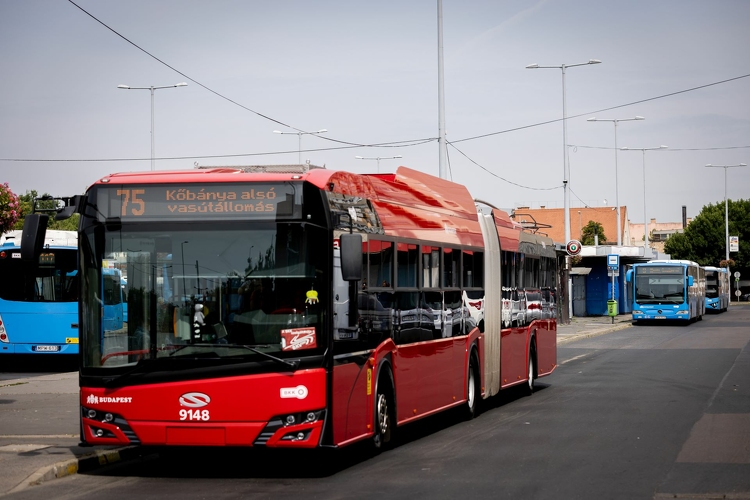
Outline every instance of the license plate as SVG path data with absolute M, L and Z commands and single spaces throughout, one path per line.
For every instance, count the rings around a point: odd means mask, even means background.
M 38 352 L 58 352 L 60 349 L 60 347 L 56 345 L 39 345 L 34 347 L 34 350 Z
M 666 319 L 666 317 L 664 316 L 655 316 L 655 319 Z

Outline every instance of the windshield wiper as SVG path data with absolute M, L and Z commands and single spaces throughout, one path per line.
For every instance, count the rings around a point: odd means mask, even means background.
M 296 370 L 299 367 L 300 361 L 299 359 L 289 360 L 277 357 L 257 349 L 257 347 L 270 347 L 270 345 L 251 345 L 229 344 L 202 343 L 200 344 L 189 344 L 181 346 L 174 350 L 169 356 L 172 356 L 176 353 L 188 347 L 198 347 L 202 348 L 206 347 L 215 348 L 239 348 L 251 351 L 274 361 L 289 366 L 292 370 Z
M 136 364 L 133 368 L 110 379 L 105 382 L 105 387 L 110 387 L 117 382 L 130 377 L 132 375 L 144 371 L 144 368 L 148 366 L 153 365 L 154 360 L 149 358 L 147 359 L 142 359 L 136 363 Z
M 280 363 L 284 364 L 288 366 L 293 370 L 295 370 L 299 367 L 300 359 L 288 360 L 274 356 L 265 352 L 259 350 L 252 346 L 248 345 L 241 345 L 241 347 Z M 259 345 L 256 347 L 267 347 Z

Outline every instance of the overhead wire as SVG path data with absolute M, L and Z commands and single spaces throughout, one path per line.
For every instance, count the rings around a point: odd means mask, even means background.
M 746 146 L 732 146 L 724 147 L 702 148 L 672 148 L 664 149 L 663 152 L 688 151 L 705 151 L 722 150 L 743 149 L 750 148 L 750 145 Z M 570 144 L 567 146 L 572 147 L 588 149 L 614 150 L 614 147 L 589 146 L 581 145 L 574 145 Z M 623 148 L 617 148 L 621 150 Z
M 154 160 L 178 160 L 201 159 L 230 158 L 277 155 L 304 152 L 314 152 L 340 150 L 359 148 L 361 146 L 355 145 L 345 145 L 336 147 L 303 149 L 298 150 L 246 153 L 215 155 L 180 156 L 168 157 L 155 157 Z M 7 158 L 0 158 L 0 161 L 15 162 L 110 162 L 133 161 L 150 161 L 151 157 L 146 158 L 110 158 L 88 159 L 29 159 Z M 393 145 L 390 147 L 411 147 L 436 141 L 438 138 L 431 138 L 417 141 L 398 141 L 406 144 L 396 145 L 398 143 L 387 143 Z M 380 144 L 374 144 L 373 147 L 380 147 Z
M 305 131 L 247 107 L 197 81 L 191 77 L 158 58 L 109 26 L 81 7 L 72 0 L 67 0 L 72 4 L 97 22 L 127 42 L 157 61 L 215 95 L 261 117 L 299 132 Z M 566 117 L 566 120 L 577 118 L 591 114 L 603 112 L 630 106 L 681 94 L 750 77 L 750 73 L 731 78 L 657 96 L 580 114 Z M 496 132 L 489 133 L 452 141 L 454 143 L 458 143 L 529 128 L 559 122 L 564 118 L 560 118 Z M 350 145 L 358 145 L 362 147 L 372 146 L 370 145 L 337 140 L 326 136 L 319 136 L 323 139 Z
M 689 92 L 742 79 L 750 77 L 750 74 L 743 75 L 711 83 L 694 87 L 657 96 L 610 107 L 557 119 L 546 121 L 496 132 L 488 133 L 457 140 L 452 142 L 457 143 L 493 136 L 534 127 L 563 121 L 612 110 L 643 103 Z
M 185 73 L 174 67 L 148 51 L 126 37 L 71 0 L 67 1 L 97 22 L 122 39 L 147 55 L 200 87 L 217 96 L 235 105 L 260 117 L 282 126 L 287 127 L 301 133 L 306 133 L 308 132 L 270 116 L 252 109 L 216 91 L 191 77 Z M 354 143 L 316 134 L 316 136 L 324 140 L 347 145 L 361 147 L 374 147 L 376 146 L 370 144 Z M 395 147 L 388 143 L 383 143 L 377 147 Z
M 548 188 L 533 188 L 510 181 L 493 173 L 469 157 L 455 146 L 459 143 L 531 128 L 630 106 L 685 93 L 750 77 L 750 73 L 740 76 L 636 101 L 567 117 L 544 121 L 495 132 L 459 139 L 448 143 L 471 162 L 492 175 L 506 182 L 523 188 L 535 190 L 548 190 L 557 189 L 563 186 Z M 277 124 L 291 129 L 301 133 L 307 133 L 305 131 L 250 108 L 214 90 L 167 63 L 118 32 L 72 0 L 67 1 L 73 5 L 88 16 L 131 45 L 155 60 L 214 95 L 258 116 Z M 308 149 L 304 152 L 314 152 L 365 147 L 409 147 L 423 144 L 437 140 L 437 138 L 418 139 L 371 144 L 357 143 L 339 140 L 328 136 L 315 135 L 321 139 L 345 145 L 345 147 Z M 70 161 L 87 162 L 141 161 L 152 160 L 150 158 L 68 159 L 30 159 L 0 158 L 0 161 L 23 162 L 66 162 Z M 277 152 L 218 155 L 205 155 L 155 158 L 161 160 L 221 158 L 286 154 L 290 153 L 289 151 Z M 671 151 L 692 150 L 696 151 L 705 150 L 738 149 L 746 148 L 750 146 L 737 146 L 722 148 L 672 148 Z M 585 146 L 578 146 L 586 148 L 596 148 Z
M 526 189 L 533 190 L 541 191 L 554 190 L 562 188 L 562 185 L 548 188 L 536 188 L 527 186 L 511 181 L 500 176 L 489 170 L 471 158 L 462 151 L 455 146 L 452 142 L 448 141 L 447 140 L 447 144 L 451 146 L 468 160 L 475 165 L 489 174 L 509 184 Z

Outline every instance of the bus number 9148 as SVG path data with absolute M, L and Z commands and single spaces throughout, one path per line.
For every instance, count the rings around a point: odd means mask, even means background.
M 210 419 L 209 410 L 191 410 L 181 409 L 179 412 L 179 416 L 181 421 L 189 420 L 190 421 L 209 421 Z

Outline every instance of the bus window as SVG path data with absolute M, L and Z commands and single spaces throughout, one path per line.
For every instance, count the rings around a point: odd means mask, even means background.
M 393 271 L 393 242 L 374 240 L 369 240 L 369 270 L 368 281 L 370 287 L 391 287 L 393 279 L 392 277 Z
M 443 248 L 443 267 L 444 271 L 443 276 L 443 286 L 446 288 L 455 288 L 459 287 L 460 269 L 460 260 L 461 254 L 458 250 L 449 248 Z
M 417 288 L 417 283 L 418 250 L 416 244 L 397 243 L 397 286 L 403 288 Z
M 424 245 L 422 247 L 422 272 L 423 276 L 422 281 L 422 286 L 425 288 L 439 288 L 440 266 L 440 251 L 439 247 Z

